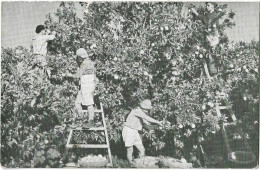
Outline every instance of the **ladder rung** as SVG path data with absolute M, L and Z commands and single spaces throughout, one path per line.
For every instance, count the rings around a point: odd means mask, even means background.
M 104 127 L 99 127 L 87 128 L 78 127 L 71 130 L 86 130 L 91 131 L 89 130 L 98 131 L 101 130 L 99 131 L 106 130 Z
M 89 111 L 87 110 L 83 110 L 79 111 L 79 113 L 84 113 Z M 96 110 L 93 112 L 98 113 L 102 113 L 102 110 Z
M 230 106 L 218 106 L 220 110 L 229 109 L 232 107 Z
M 228 123 L 224 123 L 224 126 L 229 126 L 236 125 L 236 122 L 230 122 Z
M 67 144 L 66 147 L 69 148 L 77 147 L 78 148 L 109 148 L 109 145 L 105 144 Z

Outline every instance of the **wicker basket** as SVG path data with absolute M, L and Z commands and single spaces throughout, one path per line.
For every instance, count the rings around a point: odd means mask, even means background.
M 228 157 L 228 160 L 235 163 L 242 164 L 248 164 L 254 162 L 256 159 L 255 155 L 251 152 L 245 151 L 234 151 L 236 152 L 231 152 Z

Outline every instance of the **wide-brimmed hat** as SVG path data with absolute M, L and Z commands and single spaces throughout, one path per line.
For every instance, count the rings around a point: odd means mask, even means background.
M 81 48 L 77 50 L 76 53 L 77 55 L 82 57 L 83 58 L 87 58 L 88 56 L 87 51 L 83 48 Z
M 145 99 L 147 100 L 143 100 L 140 104 L 140 107 L 144 109 L 148 109 L 146 110 L 152 109 L 152 104 L 150 100 L 149 99 Z

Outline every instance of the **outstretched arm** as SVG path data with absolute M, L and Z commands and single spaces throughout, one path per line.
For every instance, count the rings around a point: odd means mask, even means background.
M 54 30 L 51 35 L 44 35 L 44 37 L 45 41 L 49 41 L 55 39 L 56 33 Z
M 191 8 L 192 12 L 197 16 L 199 15 L 195 9 L 193 8 Z
M 55 39 L 55 35 L 44 35 L 43 39 L 47 42 L 48 41 Z
M 99 82 L 99 79 L 95 76 L 94 82 L 95 80 L 95 84 L 96 86 Z
M 195 14 L 194 18 L 195 16 L 195 20 L 196 19 L 202 20 L 200 21 L 205 24 L 206 17 L 202 15 L 201 15 L 193 8 L 191 8 L 193 14 Z
M 158 124 L 158 125 L 162 126 L 162 123 L 147 115 L 142 112 L 139 113 L 135 115 L 135 116 L 139 117 L 149 122 Z
M 162 126 L 162 123 L 159 121 L 158 121 L 151 117 L 146 115 L 146 117 L 144 119 L 152 123 L 155 123 L 161 126 Z

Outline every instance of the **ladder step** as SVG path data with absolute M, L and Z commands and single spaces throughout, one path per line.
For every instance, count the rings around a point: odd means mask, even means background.
M 109 148 L 109 145 L 107 144 L 67 144 L 66 147 L 69 148 L 77 147 L 78 148 Z
M 107 130 L 103 127 L 99 127 L 87 128 L 78 127 L 71 129 L 74 130 L 85 130 L 92 131 L 90 130 L 97 131 Z
M 231 122 L 227 123 L 224 123 L 224 126 L 232 126 L 236 125 L 236 122 Z
M 79 111 L 79 113 L 84 113 L 89 111 L 87 110 L 83 110 Z M 96 110 L 93 112 L 98 113 L 102 113 L 102 110 Z
M 218 106 L 220 110 L 229 109 L 232 107 L 230 106 Z

